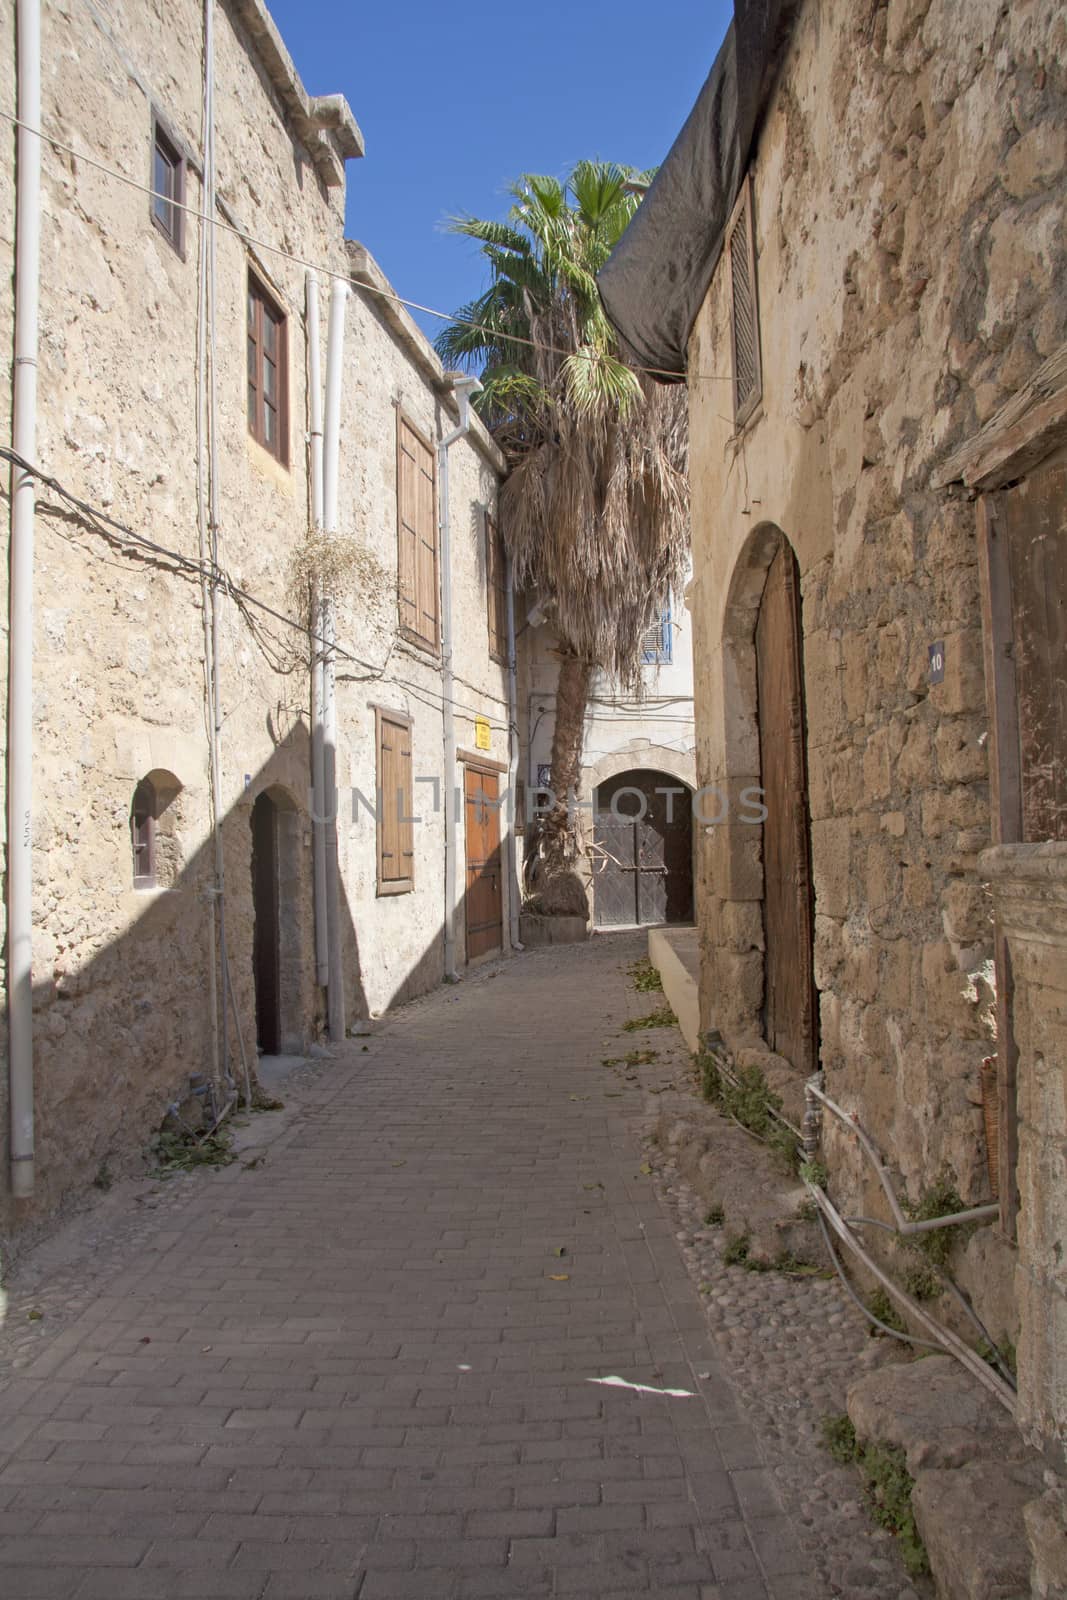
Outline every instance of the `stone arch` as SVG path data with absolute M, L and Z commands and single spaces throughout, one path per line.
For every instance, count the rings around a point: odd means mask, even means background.
M 586 797 L 591 797 L 600 785 L 623 773 L 639 769 L 649 769 L 664 773 L 681 781 L 691 790 L 696 789 L 696 768 L 694 755 L 655 744 L 647 744 L 637 748 L 631 746 L 605 755 L 583 771 L 583 786 Z
M 179 800 L 183 786 L 175 774 L 165 768 L 153 768 L 142 776 L 133 790 L 129 815 L 133 884 L 136 889 L 145 890 L 172 888 L 177 882 L 182 868 L 181 814 Z
M 758 782 L 759 766 L 758 703 L 754 640 L 757 621 L 769 569 L 786 536 L 774 523 L 763 522 L 751 530 L 737 558 L 728 589 L 722 629 L 725 776 L 731 781 Z

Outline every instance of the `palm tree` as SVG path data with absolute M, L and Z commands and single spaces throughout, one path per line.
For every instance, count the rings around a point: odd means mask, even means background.
M 486 292 L 459 310 L 435 343 L 445 365 L 478 371 L 484 387 L 475 404 L 510 462 L 501 497 L 501 524 L 518 586 L 534 592 L 549 612 L 559 641 L 560 666 L 551 761 L 551 785 L 557 805 L 542 827 L 543 883 L 538 896 L 544 910 L 574 909 L 573 863 L 581 843 L 566 801 L 579 786 L 584 726 L 592 674 L 600 668 L 628 686 L 639 677 L 642 638 L 683 576 L 688 549 L 687 432 L 684 390 L 659 384 L 624 360 L 599 298 L 596 276 L 633 215 L 649 176 L 612 164 L 581 161 L 564 181 L 527 174 L 509 188 L 513 203 L 504 223 L 461 216 L 451 230 L 479 241 L 492 276 Z

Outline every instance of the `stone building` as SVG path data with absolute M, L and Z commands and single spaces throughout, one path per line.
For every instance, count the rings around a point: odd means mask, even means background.
M 139 1150 L 195 1074 L 225 1103 L 253 1070 L 257 1051 L 297 1051 L 459 971 L 469 958 L 510 946 L 507 815 L 493 806 L 512 760 L 504 594 L 491 580 L 493 514 L 503 460 L 364 248 L 344 240 L 346 163 L 364 153 L 360 131 L 341 96 L 309 97 L 261 0 L 46 2 L 42 9 L 40 320 L 35 454 L 37 501 L 32 586 L 32 1089 L 36 1129 L 26 1121 L 26 1078 L 17 1079 L 10 1186 L 4 1177 L 0 1222 L 32 1221 Z M 15 7 L 0 0 L 3 104 L 17 104 Z M 7 261 L 14 262 L 16 167 L 0 167 L 0 224 Z M 0 298 L 1 338 L 11 351 L 15 311 L 10 290 Z M 4 441 L 11 439 L 11 389 L 3 385 Z M 8 997 L 15 1018 L 20 971 L 9 968 Z M 17 970 L 24 942 L 13 927 L 9 944 Z M 8 778 L 28 769 L 9 749 Z M 8 828 L 8 873 L 20 844 Z
M 1066 330 L 1067 19 L 1046 0 L 1011 6 L 933 0 L 805 0 L 794 6 L 742 3 L 702 96 L 601 282 L 608 309 L 641 361 L 689 382 L 698 782 L 725 788 L 731 814 L 701 833 L 698 850 L 702 1025 L 720 1035 L 735 1061 L 760 1066 L 798 1112 L 804 1078 L 820 1067 L 827 1094 L 883 1151 L 903 1203 L 981 1206 L 999 1193 L 999 1211 L 955 1247 L 952 1266 L 993 1335 L 1019 1341 L 1019 1422 L 1061 1472 L 1067 1435 L 1067 1281 L 1062 1260 L 1067 1046 L 1063 1031 L 1063 860 L 1065 742 L 1062 649 L 1065 590 L 1063 338 Z M 885 1216 L 880 1184 L 852 1128 L 823 1113 L 830 1195 L 842 1216 Z M 863 1242 L 900 1276 L 909 1257 L 881 1230 L 866 1228 Z M 762 787 L 765 821 L 746 820 L 742 794 Z
M 638 924 L 690 924 L 693 910 L 692 794 L 695 787 L 692 630 L 683 595 L 667 597 L 659 620 L 644 636 L 639 683 L 625 690 L 602 672 L 593 677 L 585 725 L 579 801 L 584 807 L 582 832 L 588 848 L 580 872 L 587 887 L 591 925 L 596 929 Z M 520 628 L 518 657 L 520 730 L 528 820 L 533 824 L 526 842 L 532 846 L 538 800 L 548 790 L 559 657 L 552 627 L 535 621 Z

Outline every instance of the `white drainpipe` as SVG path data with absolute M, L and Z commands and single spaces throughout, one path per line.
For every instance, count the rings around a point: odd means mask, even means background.
M 337 830 L 337 736 L 334 659 L 332 647 L 335 639 L 334 596 L 322 593 L 321 630 L 326 646 L 323 665 L 322 722 L 323 772 L 325 808 L 325 858 L 328 982 L 326 990 L 329 1035 L 334 1042 L 343 1041 L 346 1033 Z M 349 292 L 348 284 L 336 276 L 332 283 L 329 313 L 323 453 L 323 528 L 327 535 L 336 534 L 338 518 L 340 433 L 345 307 Z
M 11 545 L 10 549 L 7 857 L 8 889 L 7 991 L 10 1051 L 11 1185 L 15 1199 L 26 1199 L 33 1194 L 35 1175 L 32 986 L 32 701 L 34 481 L 30 474 L 13 465 L 11 479 Z M 39 0 L 18 0 L 17 9 L 17 180 L 15 314 L 12 447 L 31 466 L 36 458 L 37 362 L 39 310 L 40 204 L 41 36 Z
M 442 585 L 442 684 L 444 739 L 444 835 L 445 857 L 444 914 L 444 981 L 460 982 L 456 965 L 455 934 L 457 815 L 459 800 L 456 789 L 456 750 L 453 667 L 452 595 L 449 482 L 449 447 L 468 432 L 470 421 L 470 397 L 483 387 L 476 377 L 464 377 L 455 380 L 454 389 L 459 407 L 459 426 L 438 441 L 438 470 L 440 490 L 440 538 Z
M 313 710 L 312 752 L 312 786 L 316 984 L 326 990 L 329 980 L 328 955 L 326 839 L 326 806 L 324 760 L 324 679 L 322 650 L 317 637 L 312 640 L 312 688 Z M 323 434 L 318 277 L 314 271 L 308 271 L 306 279 L 307 359 L 309 393 L 311 520 L 313 532 L 321 533 L 323 525 Z M 313 634 L 320 635 L 322 626 L 321 591 L 316 583 L 312 601 Z
M 520 898 L 516 825 L 522 820 L 517 813 L 517 784 L 520 754 L 519 745 L 516 644 L 513 565 L 509 555 L 506 564 L 506 611 L 508 670 L 509 773 L 508 779 L 511 819 L 508 836 L 509 886 L 509 933 L 511 949 L 521 952 L 525 948 L 520 941 Z

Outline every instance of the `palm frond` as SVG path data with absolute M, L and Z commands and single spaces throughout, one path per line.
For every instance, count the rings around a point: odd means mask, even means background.
M 519 582 L 555 600 L 555 621 L 563 650 L 631 682 L 639 672 L 641 639 L 672 587 L 680 587 L 688 559 L 687 421 L 684 391 L 652 385 L 623 361 L 599 297 L 595 277 L 641 201 L 627 184 L 651 177 L 611 163 L 582 162 L 562 184 L 557 178 L 527 173 L 510 186 L 511 210 L 505 223 L 458 217 L 450 226 L 481 244 L 491 282 L 482 295 L 460 310 L 435 343 L 448 365 L 478 365 L 484 389 L 474 402 L 512 465 L 501 495 L 501 523 Z

